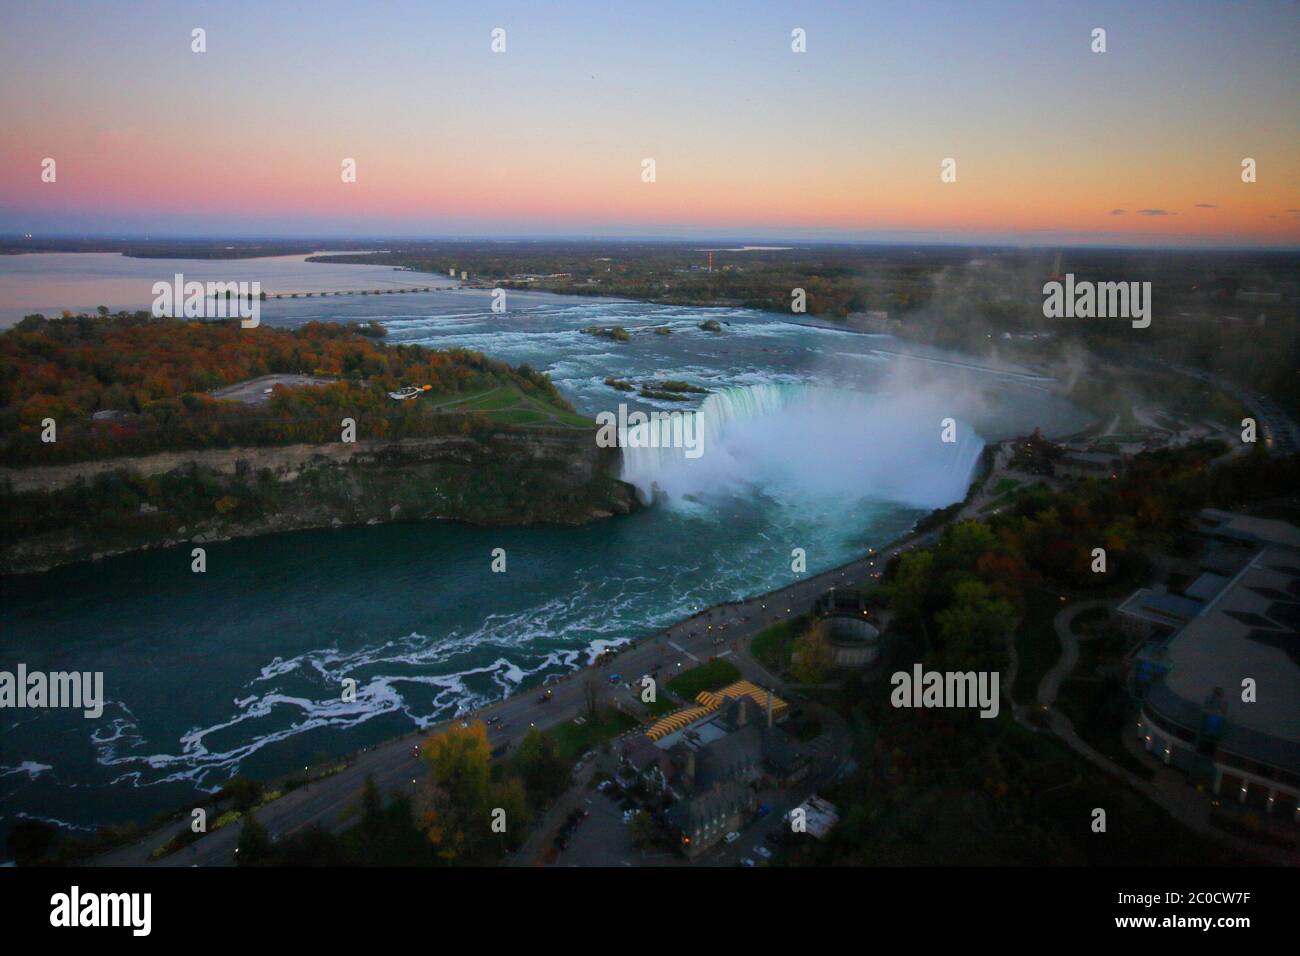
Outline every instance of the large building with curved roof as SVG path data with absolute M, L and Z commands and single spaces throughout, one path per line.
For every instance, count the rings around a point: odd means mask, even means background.
M 1171 635 L 1154 639 L 1135 658 L 1134 682 L 1140 701 L 1138 734 L 1145 748 L 1164 763 L 1183 769 L 1221 798 L 1242 803 L 1278 818 L 1300 821 L 1300 626 L 1300 552 L 1287 547 L 1267 547 L 1254 553 L 1237 572 L 1204 596 L 1198 611 Z

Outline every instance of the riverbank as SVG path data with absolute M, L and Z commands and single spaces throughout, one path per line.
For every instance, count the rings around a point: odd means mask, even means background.
M 753 636 L 775 623 L 808 614 L 817 598 L 832 586 L 851 586 L 874 580 L 889 559 L 909 549 L 934 543 L 942 529 L 922 533 L 909 532 L 888 545 L 853 560 L 757 595 L 707 607 L 662 629 L 617 645 L 615 651 L 547 683 L 553 694 L 543 703 L 526 687 L 503 698 L 424 729 L 413 730 L 322 765 L 332 768 L 345 761 L 349 766 L 336 772 L 305 771 L 310 782 L 257 809 L 257 818 L 273 838 L 279 838 L 316 823 L 337 832 L 354 822 L 352 810 L 369 775 L 384 792 L 413 794 L 425 779 L 426 767 L 412 752 L 419 740 L 459 720 L 499 718 L 487 727 L 493 751 L 508 753 L 533 726 L 546 731 L 579 717 L 587 707 L 587 685 L 595 684 L 598 706 L 619 706 L 622 695 L 634 694 L 622 685 L 645 674 L 681 671 L 716 656 L 735 660 L 744 677 L 770 686 L 774 680 L 746 655 L 737 653 Z M 241 827 L 235 824 L 210 833 L 181 851 L 154 860 L 152 853 L 175 834 L 170 823 L 131 844 L 108 852 L 92 861 L 95 866 L 231 866 Z M 179 816 L 177 826 L 189 825 Z
M 636 490 L 617 478 L 618 450 L 599 448 L 590 429 L 528 429 L 494 431 L 490 435 L 204 450 L 23 469 L 0 469 L 0 508 L 5 512 L 0 574 L 30 574 L 81 561 L 96 561 L 124 553 L 314 529 L 418 520 L 458 520 L 483 526 L 577 525 L 638 509 Z

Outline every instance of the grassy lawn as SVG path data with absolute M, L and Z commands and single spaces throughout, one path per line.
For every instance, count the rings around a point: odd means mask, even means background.
M 599 712 L 595 720 L 587 720 L 581 724 L 569 722 L 556 727 L 552 732 L 557 742 L 560 755 L 567 760 L 573 761 L 589 750 L 595 748 L 637 725 L 634 719 L 618 710 L 608 708 Z
M 764 667 L 773 672 L 779 674 L 789 666 L 794 639 L 798 632 L 797 626 L 802 618 L 797 621 L 782 621 L 770 626 L 754 637 L 751 644 L 751 653 Z
M 499 386 L 493 388 L 432 403 L 429 407 L 447 414 L 470 413 L 481 413 L 502 424 L 518 426 L 539 425 L 588 428 L 594 425 L 592 421 L 584 417 L 549 404 L 542 400 L 511 387 Z
M 675 710 L 682 706 L 680 702 L 673 698 L 671 694 L 665 693 L 657 693 L 655 702 L 643 702 L 647 709 L 656 717 L 662 716 Z
M 1025 614 L 1016 631 L 1015 642 L 1018 658 L 1018 669 L 1012 698 L 1018 703 L 1032 703 L 1036 698 L 1037 687 L 1042 677 L 1060 658 L 1061 648 L 1053 627 L 1054 617 L 1062 606 L 1058 595 L 1050 591 L 1039 589 L 1027 594 Z
M 693 701 L 701 691 L 713 691 L 736 681 L 740 676 L 738 669 L 726 659 L 715 659 L 706 663 L 685 671 L 673 679 L 668 686 L 673 693 L 684 700 Z

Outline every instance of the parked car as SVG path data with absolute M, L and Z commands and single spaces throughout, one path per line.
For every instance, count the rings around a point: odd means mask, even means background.
M 733 843 L 740 838 L 740 834 L 734 830 L 725 834 L 724 841 L 728 844 Z
M 757 866 L 755 862 L 752 858 L 746 857 L 740 860 L 740 865 L 746 867 L 752 867 Z
M 766 816 L 770 811 L 771 808 L 766 804 L 760 804 L 757 810 L 757 816 L 761 818 Z
M 770 860 L 773 856 L 772 851 L 762 844 L 758 844 L 753 847 L 753 852 L 761 858 L 765 860 Z

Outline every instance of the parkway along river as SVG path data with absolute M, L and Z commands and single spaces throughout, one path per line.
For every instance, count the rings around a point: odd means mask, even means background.
M 806 550 L 808 574 L 834 566 L 901 535 L 925 512 L 963 498 L 984 443 L 1042 426 L 1048 433 L 1070 433 L 1088 420 L 1033 374 L 991 370 L 961 356 L 920 350 L 891 338 L 807 326 L 777 314 L 510 293 L 505 314 L 491 313 L 489 292 L 449 292 L 266 302 L 262 321 L 287 327 L 311 320 L 381 320 L 391 342 L 464 347 L 545 371 L 581 413 L 653 405 L 604 385 L 604 379 L 684 379 L 712 390 L 688 406 L 702 409 L 706 447 L 698 460 L 652 450 L 625 454 L 625 477 L 647 490 L 656 484 L 667 496 L 639 513 L 575 528 L 487 529 L 437 522 L 312 531 L 210 545 L 206 575 L 192 575 L 184 549 L 141 553 L 0 581 L 0 669 L 103 671 L 107 703 L 99 720 L 69 711 L 7 710 L 0 728 L 0 836 L 23 815 L 79 827 L 148 817 L 218 787 L 236 771 L 263 779 L 426 725 L 585 664 L 602 647 L 642 636 L 709 605 L 789 584 L 793 548 Z M 626 344 L 581 333 L 591 325 L 622 325 L 634 333 Z M 957 443 L 939 442 L 940 421 L 948 416 L 960 423 Z M 357 680 L 357 702 L 340 702 L 343 678 Z M 507 573 L 491 573 L 492 549 L 507 551 Z M 721 334 L 698 329 L 705 317 L 722 322 Z M 635 331 L 664 324 L 670 335 Z

